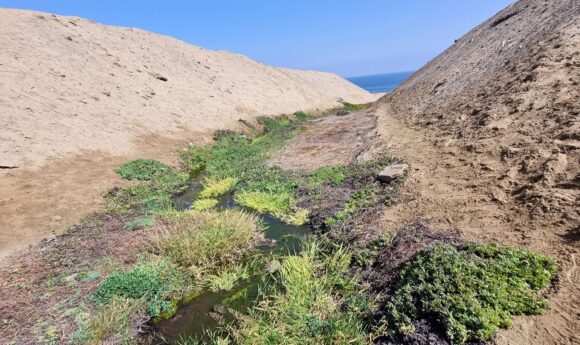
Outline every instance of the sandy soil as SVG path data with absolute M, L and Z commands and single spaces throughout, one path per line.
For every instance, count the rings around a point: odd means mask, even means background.
M 63 232 L 68 227 L 74 224 L 83 216 L 102 205 L 104 193 L 111 187 L 125 183 L 113 170 L 127 160 L 139 158 L 156 159 L 172 165 L 177 164 L 175 151 L 189 143 L 203 144 L 211 141 L 211 134 L 205 133 L 184 132 L 172 137 L 161 137 L 153 135 L 147 135 L 137 138 L 133 154 L 113 155 L 107 152 L 97 151 L 87 151 L 73 157 L 62 159 L 53 159 L 37 170 L 11 171 L 5 172 L 0 180 L 0 242 L 0 257 L 5 256 L 16 250 Z
M 238 118 L 248 119 L 257 115 L 286 113 L 301 110 L 322 110 L 339 105 L 339 99 L 353 103 L 372 102 L 377 98 L 334 74 L 309 71 L 297 71 L 270 67 L 236 54 L 206 50 L 172 38 L 135 29 L 105 26 L 80 18 L 56 16 L 37 12 L 0 9 L 0 168 L 0 251 L 0 258 L 16 247 L 29 244 L 53 233 L 62 231 L 98 204 L 104 191 L 119 182 L 111 170 L 129 158 L 148 156 L 155 158 L 169 157 L 169 152 L 189 141 L 203 140 L 214 129 L 235 128 Z

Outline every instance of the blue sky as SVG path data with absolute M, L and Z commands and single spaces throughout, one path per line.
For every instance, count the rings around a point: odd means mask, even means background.
M 183 1 L 104 0 L 92 1 L 66 0 L 14 0 L 10 1 L 0 0 L 0 7 L 29 9 L 88 18 L 104 24 L 142 28 L 154 32 L 169 35 L 196 45 L 215 50 L 226 50 L 245 55 L 264 63 L 284 67 L 330 71 L 345 76 L 353 76 L 412 70 L 416 69 L 441 52 L 470 29 L 512 2 L 511 0 L 330 0 L 211 0 Z

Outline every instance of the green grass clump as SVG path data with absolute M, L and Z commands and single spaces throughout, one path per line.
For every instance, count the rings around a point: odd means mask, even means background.
M 454 344 L 462 344 L 467 341 L 487 340 L 500 328 L 510 327 L 512 315 L 539 314 L 547 305 L 547 301 L 535 294 L 550 282 L 556 272 L 556 264 L 552 259 L 517 249 L 501 248 L 494 245 L 475 245 L 457 246 L 446 244 L 441 244 L 419 253 L 400 271 L 400 280 L 391 299 L 386 306 L 392 327 L 402 333 L 413 332 L 412 321 L 426 319 L 445 329 L 448 340 Z
M 342 166 L 325 166 L 317 170 L 308 177 L 308 185 L 312 187 L 319 186 L 325 184 L 329 184 L 332 186 L 337 187 L 348 177 L 348 173 L 346 167 Z
M 204 277 L 204 287 L 214 292 L 225 290 L 227 291 L 233 289 L 238 282 L 244 280 L 248 279 L 250 274 L 248 268 L 244 265 L 238 264 L 232 268 L 224 270 L 215 274 L 209 274 Z
M 204 180 L 203 184 L 204 188 L 199 194 L 199 198 L 214 198 L 223 195 L 227 193 L 233 189 L 237 182 L 237 178 L 230 177 L 222 179 L 218 179 L 213 177 L 209 177 Z
M 154 242 L 155 247 L 161 256 L 165 257 L 178 264 L 191 270 L 199 270 L 201 274 L 217 267 L 226 266 L 235 262 L 250 253 L 260 237 L 263 227 L 257 217 L 238 210 L 225 210 L 220 212 L 214 211 L 201 212 L 191 211 L 182 212 L 165 218 L 164 225 Z
M 95 316 L 87 323 L 86 328 L 82 327 L 74 333 L 73 343 L 89 345 L 95 345 L 111 343 L 122 344 L 137 344 L 136 323 L 141 321 L 138 316 L 146 306 L 146 301 L 143 299 L 135 299 L 115 297 L 108 304 L 100 306 L 97 310 Z
M 195 200 L 191 206 L 191 209 L 199 211 L 204 211 L 213 208 L 218 205 L 218 200 L 209 198 L 210 199 L 199 199 Z
M 269 213 L 285 222 L 296 225 L 301 225 L 306 223 L 308 219 L 308 212 L 309 211 L 295 207 L 296 202 L 293 195 L 284 192 L 280 193 L 274 193 L 255 191 L 242 191 L 235 194 L 236 203 L 246 207 L 251 208 L 261 213 Z
M 154 318 L 174 307 L 171 302 L 166 299 L 167 295 L 179 289 L 184 283 L 184 278 L 182 274 L 170 264 L 166 261 L 153 261 L 141 263 L 131 269 L 113 272 L 99 285 L 92 297 L 93 302 L 99 305 L 107 304 L 117 297 L 136 299 L 142 298 L 146 300 L 147 304 L 147 313 Z
M 152 179 L 155 175 L 166 172 L 172 169 L 167 165 L 161 162 L 154 160 L 139 159 L 131 161 L 125 163 L 115 170 L 115 172 L 125 179 L 130 180 L 148 181 Z
M 351 258 L 347 250 L 339 248 L 328 254 L 323 253 L 319 244 L 315 242 L 304 244 L 302 254 L 285 257 L 277 276 L 276 286 L 251 310 L 248 316 L 242 316 L 239 325 L 233 332 L 237 344 L 366 344 L 368 331 L 363 321 L 363 315 L 370 306 L 368 297 L 357 284 L 355 278 L 348 278 L 346 274 Z

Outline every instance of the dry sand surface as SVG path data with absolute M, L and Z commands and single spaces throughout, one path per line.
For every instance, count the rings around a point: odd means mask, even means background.
M 187 142 L 207 140 L 206 134 L 211 130 L 235 127 L 237 119 L 302 110 L 322 110 L 339 105 L 338 99 L 353 103 L 365 103 L 376 100 L 375 96 L 333 74 L 275 68 L 229 52 L 217 52 L 190 45 L 175 39 L 135 29 L 104 26 L 88 20 L 27 11 L 0 9 L 0 167 L 0 256 L 16 246 L 34 242 L 53 232 L 61 231 L 99 203 L 103 192 L 118 181 L 111 170 L 125 159 L 142 156 L 151 158 L 170 157 L 170 152 Z

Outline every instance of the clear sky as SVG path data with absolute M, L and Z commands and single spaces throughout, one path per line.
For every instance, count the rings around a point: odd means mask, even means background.
M 0 7 L 30 9 L 65 15 L 73 15 L 91 19 L 104 24 L 134 27 L 172 36 L 196 45 L 215 50 L 226 50 L 245 55 L 264 63 L 284 67 L 330 71 L 346 77 L 390 72 L 414 70 L 441 52 L 470 29 L 508 5 L 512 0 L 237 0 L 166 0 L 162 1 L 136 0 L 0 0 Z

